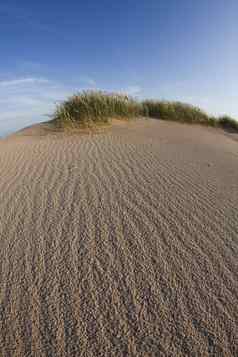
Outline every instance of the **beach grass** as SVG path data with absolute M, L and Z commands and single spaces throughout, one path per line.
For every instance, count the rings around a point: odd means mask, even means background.
M 218 118 L 218 125 L 224 129 L 230 131 L 238 132 L 238 121 L 228 116 L 223 116 Z
M 56 107 L 56 111 L 53 117 L 54 121 L 60 126 L 76 126 L 89 127 L 95 124 L 109 124 L 112 118 L 130 119 L 131 118 L 141 116 L 143 113 L 143 107 L 141 103 L 126 95 L 114 93 L 107 93 L 100 91 L 84 91 L 84 92 L 74 95 Z
M 211 126 L 216 126 L 216 119 L 211 117 L 204 111 L 197 107 L 187 104 L 179 102 L 160 101 L 152 100 L 146 100 L 142 102 L 144 110 L 148 113 L 149 117 L 157 118 L 162 120 L 166 120 L 182 122 L 190 123 L 205 124 Z
M 203 125 L 214 127 L 219 127 L 225 130 L 238 132 L 238 121 L 228 116 L 217 117 L 211 116 L 201 109 L 193 105 L 175 101 L 149 100 L 138 101 L 132 97 L 125 94 L 115 93 L 109 93 L 101 91 L 84 91 L 70 97 L 58 105 L 53 116 L 53 121 L 57 126 L 63 128 L 70 127 L 91 127 L 110 123 L 112 118 L 126 119 L 130 119 L 143 116 L 144 117 L 155 118 L 164 120 Z

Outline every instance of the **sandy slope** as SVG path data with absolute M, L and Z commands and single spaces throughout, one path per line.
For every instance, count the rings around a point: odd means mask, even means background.
M 197 356 L 238 356 L 238 143 L 216 130 L 153 120 L 140 121 L 129 124 L 115 124 L 111 130 L 95 135 L 37 135 L 37 130 L 29 130 L 0 142 L 0 311 L 0 356 Z

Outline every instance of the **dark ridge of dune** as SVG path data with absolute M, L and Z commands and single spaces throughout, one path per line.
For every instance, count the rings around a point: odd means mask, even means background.
M 43 124 L 29 128 L 0 142 L 0 357 L 43 356 L 238 356 L 238 143 L 219 130 L 149 119 L 130 123 L 117 122 L 105 132 L 91 135 L 74 135 L 49 133 Z

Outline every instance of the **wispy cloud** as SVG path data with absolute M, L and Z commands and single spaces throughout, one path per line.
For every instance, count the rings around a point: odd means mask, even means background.
M 55 107 L 55 103 L 64 99 L 73 93 L 72 89 L 60 83 L 55 82 L 46 78 L 30 77 L 26 77 L 24 78 L 18 78 L 0 81 L 0 136 L 9 131 L 13 131 L 36 122 L 47 120 L 46 115 L 51 115 Z
M 44 84 L 49 83 L 49 81 L 48 79 L 40 78 L 34 78 L 28 77 L 30 78 L 23 78 L 8 80 L 0 81 L 0 86 L 3 87 L 16 86 L 30 84 Z

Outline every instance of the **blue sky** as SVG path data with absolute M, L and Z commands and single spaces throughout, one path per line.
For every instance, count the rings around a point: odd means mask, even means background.
M 0 134 L 46 119 L 46 115 L 52 113 L 55 103 L 75 92 L 84 89 L 102 89 L 112 91 L 125 91 L 140 98 L 149 97 L 184 101 L 200 106 L 212 114 L 228 114 L 238 118 L 238 0 L 159 0 L 83 1 L 77 0 L 6 1 L 0 2 Z

